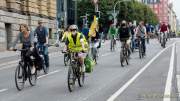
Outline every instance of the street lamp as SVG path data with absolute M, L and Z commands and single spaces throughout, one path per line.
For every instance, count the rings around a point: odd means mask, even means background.
M 115 19 L 117 15 L 116 16 L 115 9 L 118 3 L 119 3 L 127 1 L 132 1 L 130 0 L 123 0 L 121 1 L 117 1 L 114 6 L 114 11 L 113 15 L 114 19 L 114 25 L 115 23 Z

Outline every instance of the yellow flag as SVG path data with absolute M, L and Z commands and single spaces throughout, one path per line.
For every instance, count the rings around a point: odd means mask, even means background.
M 89 37 L 95 37 L 96 35 L 96 31 L 98 24 L 97 19 L 96 21 L 96 16 L 94 16 L 94 19 L 90 27 L 89 34 L 88 32 Z

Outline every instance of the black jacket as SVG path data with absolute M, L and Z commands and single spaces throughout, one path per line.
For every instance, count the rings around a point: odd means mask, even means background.
M 119 28 L 118 35 L 119 33 L 119 38 L 122 39 L 126 39 L 130 37 L 130 31 L 128 27 L 124 28 L 120 27 L 122 28 Z

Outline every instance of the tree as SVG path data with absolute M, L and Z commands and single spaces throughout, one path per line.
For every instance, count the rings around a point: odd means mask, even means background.
M 119 11 L 119 14 L 117 16 L 119 22 L 123 20 L 132 21 L 136 20 L 138 22 L 142 20 L 146 22 L 147 23 L 154 24 L 158 23 L 158 20 L 156 16 L 153 11 L 149 7 L 142 3 L 137 2 L 134 0 L 130 1 L 132 2 L 122 2 L 116 6 L 116 11 Z M 95 8 L 91 0 L 80 0 L 82 1 L 78 1 L 78 17 L 79 25 L 82 24 L 82 18 L 79 18 L 87 13 L 89 14 L 88 20 L 89 18 L 89 25 L 93 19 L 93 15 L 95 14 Z M 109 16 L 113 16 L 109 14 L 108 15 L 108 11 L 112 11 L 114 7 L 114 5 L 118 0 L 99 0 L 99 10 L 101 13 L 101 18 L 99 20 L 100 23 L 104 25 L 108 25 L 109 17 Z
M 156 14 L 154 14 L 154 13 L 151 8 L 150 8 L 142 3 L 136 2 L 137 1 L 133 1 L 131 2 L 122 2 L 120 5 L 119 10 L 118 21 L 127 20 L 127 21 L 131 21 L 136 20 L 138 22 L 142 20 L 143 21 L 145 21 L 145 23 L 156 24 L 158 23 L 158 20 Z

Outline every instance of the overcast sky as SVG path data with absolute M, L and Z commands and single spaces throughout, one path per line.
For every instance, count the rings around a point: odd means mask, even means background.
M 178 19 L 180 20 L 180 0 L 170 0 L 172 1 L 174 6 L 174 10 L 176 13 Z

